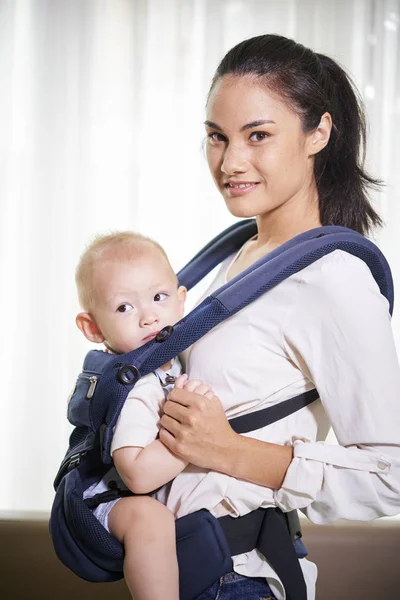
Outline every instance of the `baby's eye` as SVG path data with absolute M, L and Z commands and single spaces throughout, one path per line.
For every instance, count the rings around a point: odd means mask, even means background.
M 261 141 L 271 136 L 270 135 L 270 134 L 260 131 L 255 131 L 257 132 L 253 132 L 250 136 L 250 140 L 253 141 Z
M 165 300 L 167 298 L 167 294 L 163 293 L 157 293 L 156 295 L 155 293 L 154 300 L 155 302 L 159 302 Z
M 208 134 L 208 139 L 212 142 L 224 142 L 226 141 L 226 137 L 221 134 L 222 133 L 217 132 L 213 132 L 213 133 Z
M 117 311 L 123 313 L 127 312 L 133 309 L 133 308 L 130 304 L 126 303 L 121 305 L 117 308 Z

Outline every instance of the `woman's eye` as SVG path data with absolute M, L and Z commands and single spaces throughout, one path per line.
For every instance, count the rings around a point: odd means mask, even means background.
M 213 133 L 208 134 L 208 139 L 212 142 L 224 142 L 226 141 L 226 137 L 221 134 L 222 133 L 217 132 L 213 132 Z
M 129 304 L 121 304 L 117 309 L 118 312 L 124 313 L 129 311 L 133 309 L 133 307 Z
M 255 131 L 257 132 L 253 132 L 250 136 L 250 140 L 253 141 L 261 141 L 269 137 L 270 137 L 268 133 L 259 131 Z
M 154 300 L 155 302 L 159 302 L 165 300 L 167 298 L 167 294 L 163 293 L 157 293 L 156 295 L 155 293 Z

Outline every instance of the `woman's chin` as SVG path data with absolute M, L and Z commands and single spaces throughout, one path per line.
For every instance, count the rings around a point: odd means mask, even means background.
M 266 212 L 266 199 L 257 194 L 258 189 L 243 196 L 234 197 L 224 190 L 223 196 L 227 208 L 232 215 L 238 218 L 253 218 Z
M 253 218 L 259 215 L 261 213 L 255 207 L 247 206 L 240 205 L 240 203 L 225 198 L 226 205 L 230 213 L 234 216 L 238 218 Z

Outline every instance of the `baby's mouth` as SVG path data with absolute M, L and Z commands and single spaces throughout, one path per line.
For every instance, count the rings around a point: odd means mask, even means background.
M 156 331 L 144 338 L 143 338 L 142 342 L 145 343 L 152 340 L 153 339 L 157 336 L 158 332 Z

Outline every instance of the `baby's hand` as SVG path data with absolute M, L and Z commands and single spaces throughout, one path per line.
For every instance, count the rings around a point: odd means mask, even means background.
M 214 395 L 211 387 L 205 384 L 200 380 L 197 379 L 189 380 L 187 374 L 182 374 L 176 379 L 175 383 L 175 387 L 180 389 L 184 389 L 191 392 L 207 397 L 208 399 L 212 399 Z

